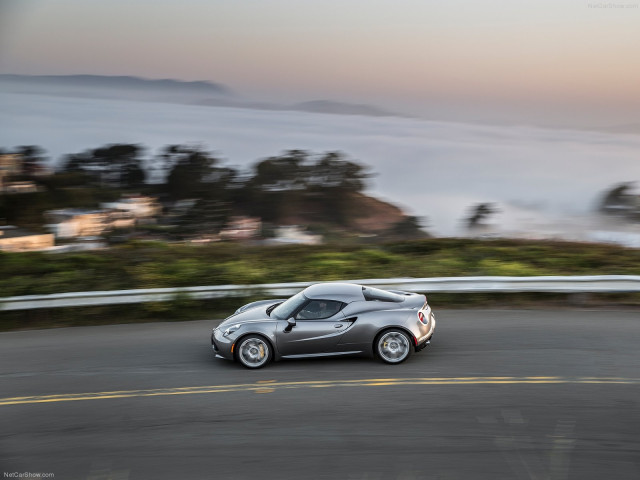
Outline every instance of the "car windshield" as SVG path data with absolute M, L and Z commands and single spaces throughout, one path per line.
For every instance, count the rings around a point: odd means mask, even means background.
M 300 292 L 282 303 L 277 307 L 273 310 L 271 316 L 277 319 L 284 320 L 290 318 L 295 311 L 307 301 L 307 298 Z

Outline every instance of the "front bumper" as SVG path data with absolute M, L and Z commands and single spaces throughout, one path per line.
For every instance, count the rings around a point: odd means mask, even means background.
M 212 348 L 217 357 L 224 358 L 229 360 L 233 360 L 233 354 L 232 350 L 233 346 L 233 342 L 229 339 L 223 336 L 223 332 L 216 327 L 212 332 L 211 338 Z

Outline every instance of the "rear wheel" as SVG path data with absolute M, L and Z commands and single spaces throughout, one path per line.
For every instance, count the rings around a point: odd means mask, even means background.
M 376 354 L 383 362 L 391 364 L 397 364 L 406 360 L 411 354 L 411 342 L 407 334 L 401 330 L 397 329 L 391 329 L 382 332 L 376 340 L 374 347 Z
M 239 345 L 236 351 L 236 357 L 241 364 L 247 368 L 255 369 L 263 367 L 272 359 L 273 355 L 270 343 L 264 338 L 258 335 L 248 335 L 240 340 Z

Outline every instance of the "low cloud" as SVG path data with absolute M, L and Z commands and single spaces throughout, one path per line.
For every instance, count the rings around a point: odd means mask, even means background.
M 164 144 L 199 143 L 216 152 L 231 165 L 243 168 L 262 158 L 293 148 L 319 152 L 341 150 L 352 159 L 369 165 L 375 174 L 369 192 L 398 204 L 414 215 L 427 217 L 431 231 L 440 235 L 460 234 L 461 221 L 474 203 L 495 203 L 502 211 L 493 221 L 504 221 L 513 230 L 522 222 L 537 225 L 546 220 L 553 223 L 589 214 L 602 191 L 619 182 L 640 180 L 640 135 L 547 129 L 523 126 L 497 126 L 440 122 L 406 118 L 351 116 L 211 107 L 127 101 L 72 98 L 0 93 L 0 146 L 6 148 L 27 144 L 41 145 L 57 161 L 61 156 L 110 143 L 139 143 L 149 148 L 148 156 L 154 155 Z

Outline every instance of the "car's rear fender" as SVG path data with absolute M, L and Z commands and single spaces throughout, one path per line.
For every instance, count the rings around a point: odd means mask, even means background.
M 376 336 L 382 331 L 389 328 L 399 328 L 406 332 L 414 343 L 414 338 L 421 336 L 417 311 L 413 309 L 400 309 L 396 310 L 383 310 L 371 312 L 367 312 L 356 315 L 357 319 L 354 323 L 344 334 L 340 340 L 339 346 L 341 350 L 367 350 L 372 352 L 371 347 Z
M 408 336 L 411 343 L 411 347 L 414 348 L 417 346 L 417 340 L 415 335 L 407 328 L 401 325 L 397 325 L 395 326 L 390 326 L 382 328 L 377 333 L 374 338 L 371 344 L 372 352 L 374 351 L 374 346 L 379 337 L 386 331 L 391 330 L 400 330 L 404 332 Z

